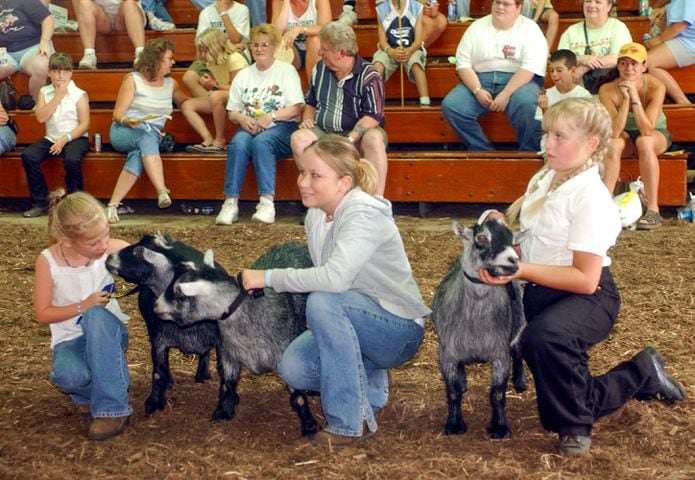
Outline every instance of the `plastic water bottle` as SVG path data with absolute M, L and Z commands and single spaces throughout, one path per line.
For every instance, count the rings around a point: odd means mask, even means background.
M 650 12 L 650 7 L 649 0 L 639 0 L 639 15 L 642 16 L 648 16 Z
M 448 21 L 453 23 L 458 21 L 458 11 L 456 0 L 448 0 L 447 16 L 448 20 Z
M 100 134 L 96 133 L 95 135 L 94 133 L 94 151 L 98 153 L 102 151 L 102 138 Z
M 680 220 L 691 222 L 695 222 L 694 218 L 695 208 L 695 195 L 689 192 L 690 200 L 689 204 L 684 207 L 680 208 L 677 212 L 678 218 Z
M 645 33 L 644 35 L 643 33 L 643 44 L 646 44 L 652 38 L 650 34 L 649 33 Z

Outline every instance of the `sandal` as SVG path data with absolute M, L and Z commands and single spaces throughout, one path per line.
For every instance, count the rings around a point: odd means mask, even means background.
M 200 144 L 190 145 L 186 147 L 186 151 L 190 153 L 224 153 L 226 148 L 223 146 L 212 144 L 207 145 L 202 143 Z
M 662 219 L 661 215 L 657 212 L 652 210 L 647 210 L 646 212 L 637 222 L 636 228 L 639 230 L 650 230 L 655 229 L 661 227 L 662 223 Z

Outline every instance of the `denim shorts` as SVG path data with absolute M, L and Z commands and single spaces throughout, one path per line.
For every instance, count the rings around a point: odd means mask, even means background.
M 132 174 L 139 177 L 142 173 L 143 167 L 142 156 L 152 156 L 160 154 L 159 147 L 162 137 L 158 130 L 145 123 L 140 124 L 135 128 L 130 128 L 113 121 L 110 131 L 110 136 L 111 144 L 116 151 L 127 154 L 126 162 L 123 169 Z
M 28 59 L 32 56 L 38 53 L 39 49 L 39 44 L 37 43 L 36 45 L 29 47 L 25 49 L 13 52 L 7 52 L 6 57 L 8 65 L 12 65 L 15 70 L 20 70 L 21 65 Z M 52 42 L 49 42 L 49 46 L 52 54 L 54 52 L 54 48 Z

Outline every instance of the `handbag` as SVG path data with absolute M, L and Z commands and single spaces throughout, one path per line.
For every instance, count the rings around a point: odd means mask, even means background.
M 12 110 L 16 109 L 17 105 L 17 95 L 15 87 L 11 80 L 8 78 L 1 82 L 0 83 L 0 102 L 5 110 Z
M 603 84 L 616 79 L 619 75 L 617 68 L 604 68 L 600 69 L 596 69 L 586 72 L 583 76 L 584 87 L 593 95 L 598 94 L 598 90 Z M 593 53 L 589 45 L 588 31 L 587 29 L 586 22 L 583 23 L 586 45 L 584 53 L 586 55 L 592 55 Z
M 6 126 L 10 128 L 14 133 L 16 135 L 18 135 L 19 131 L 19 127 L 15 120 L 13 118 L 9 118 L 8 123 L 7 121 Z
M 173 135 L 169 133 L 163 133 L 160 141 L 159 148 L 160 152 L 165 153 L 170 153 L 174 151 L 176 143 Z

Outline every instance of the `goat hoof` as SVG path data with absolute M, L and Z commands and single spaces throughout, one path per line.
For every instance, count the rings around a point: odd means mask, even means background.
M 515 383 L 514 385 L 514 389 L 516 393 L 521 393 L 525 392 L 528 388 L 528 386 L 526 382 L 525 381 L 523 382 Z
M 467 432 L 467 426 L 464 422 L 460 424 L 446 424 L 445 427 L 445 434 L 448 435 L 459 435 L 463 434 Z
M 147 415 L 151 415 L 157 411 L 158 410 L 164 410 L 164 404 L 165 404 L 164 400 L 159 401 L 153 400 L 148 399 L 145 403 L 145 414 Z
M 212 378 L 211 374 L 209 372 L 206 372 L 202 373 L 198 373 L 195 378 L 196 383 L 204 383 L 207 381 L 211 380 Z
M 510 439 L 512 436 L 510 429 L 506 426 L 498 426 L 494 427 L 492 426 L 488 426 L 487 431 L 491 439 L 496 440 L 503 440 Z
M 303 437 L 311 437 L 319 431 L 318 424 L 315 420 L 311 419 L 311 420 L 306 422 L 302 424 L 301 429 L 301 433 Z
M 226 411 L 221 408 L 217 408 L 219 409 L 216 409 L 212 416 L 211 420 L 216 423 L 224 420 L 225 421 L 230 420 L 234 418 L 234 411 Z

